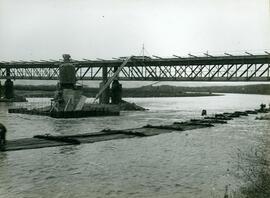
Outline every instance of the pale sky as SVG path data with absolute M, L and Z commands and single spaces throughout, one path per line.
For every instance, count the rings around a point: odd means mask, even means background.
M 168 56 L 174 54 L 185 55 L 189 53 L 200 54 L 207 51 L 214 53 L 241 51 L 261 52 L 265 49 L 270 49 L 270 13 L 269 0 L 0 0 L 0 61 L 9 60 L 25 60 L 60 59 L 63 53 L 70 53 L 73 59 L 92 58 L 107 58 L 132 55 L 139 55 L 143 42 L 149 55 Z

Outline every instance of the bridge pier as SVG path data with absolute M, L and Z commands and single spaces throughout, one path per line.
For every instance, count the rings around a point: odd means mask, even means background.
M 106 88 L 99 98 L 99 103 L 102 104 L 109 104 L 110 100 L 110 88 L 108 88 L 110 87 Z M 99 86 L 100 88 L 101 89 L 106 83 L 108 79 L 108 68 L 105 66 L 103 66 L 102 69 L 102 81 Z
M 14 88 L 13 81 L 10 80 L 12 79 L 8 79 L 5 81 L 4 88 L 4 98 L 9 99 L 15 98 L 14 97 Z
M 122 99 L 122 84 L 120 84 L 118 78 L 114 79 L 116 80 L 113 80 L 112 84 L 111 93 L 111 100 L 112 104 L 117 104 L 121 103 Z M 114 72 L 116 72 L 118 68 L 119 67 L 114 67 Z
M 117 104 L 121 103 L 122 99 L 122 84 L 120 84 L 118 80 L 114 80 L 112 84 L 112 95 L 111 93 L 112 104 Z
M 15 98 L 14 97 L 14 87 L 13 82 L 10 78 L 10 69 L 6 69 L 6 78 L 7 78 L 4 84 L 4 98 L 9 99 Z

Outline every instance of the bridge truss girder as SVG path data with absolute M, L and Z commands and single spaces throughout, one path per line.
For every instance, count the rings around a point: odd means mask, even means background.
M 130 81 L 270 81 L 270 64 L 242 64 L 220 65 L 196 65 L 174 66 L 149 66 L 140 64 L 135 66 L 124 67 L 119 74 L 119 80 Z M 10 78 L 15 79 L 49 80 L 58 80 L 59 71 L 58 68 L 10 68 Z M 99 67 L 76 67 L 77 80 L 102 80 L 102 66 Z M 0 78 L 3 79 L 7 78 L 5 68 L 0 68 Z M 109 67 L 108 72 L 109 77 L 113 75 L 113 67 Z
M 253 55 L 251 56 L 234 56 L 181 58 L 139 59 L 135 57 L 128 61 L 119 74 L 119 80 L 130 81 L 270 81 L 270 55 Z M 34 61 L 30 62 L 0 62 L 0 79 L 10 78 L 14 79 L 52 80 L 58 79 L 60 61 L 47 61 L 45 62 Z M 108 77 L 112 76 L 115 67 L 119 67 L 124 61 L 119 59 L 120 60 L 80 61 L 73 61 L 76 67 L 77 80 L 102 80 L 102 67 L 108 67 Z M 8 69 L 10 72 L 10 77 L 6 74 Z

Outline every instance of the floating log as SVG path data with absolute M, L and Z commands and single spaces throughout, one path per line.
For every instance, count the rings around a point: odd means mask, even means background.
M 203 123 L 218 124 L 226 124 L 227 122 L 227 121 L 216 119 L 202 119 L 204 120 L 200 119 L 192 119 L 189 121 L 194 122 Z
M 183 131 L 183 127 L 182 129 L 178 124 L 168 125 L 161 125 L 157 126 L 149 125 L 149 124 L 145 126 L 142 128 L 147 128 L 162 129 L 167 129 L 171 130 L 172 128 L 172 130 Z
M 235 111 L 234 114 L 237 114 L 241 116 L 248 116 L 248 113 L 244 111 L 245 112 L 241 111 Z
M 209 117 L 211 116 L 204 117 L 204 119 L 209 120 L 217 120 L 215 119 L 222 120 L 227 120 L 225 121 L 229 120 L 232 120 L 233 118 L 222 115 L 216 115 L 213 117 Z
M 242 117 L 242 113 L 232 112 L 234 113 L 223 113 L 223 117 L 224 116 L 228 118 L 232 118 L 231 119 L 240 117 L 241 115 Z M 244 114 L 247 115 L 249 114 Z
M 249 110 L 245 111 L 247 114 L 258 114 L 258 112 L 254 110 Z

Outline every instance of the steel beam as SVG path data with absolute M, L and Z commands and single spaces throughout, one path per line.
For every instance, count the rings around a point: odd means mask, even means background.
M 137 58 L 131 58 L 119 73 L 119 78 L 123 80 L 135 80 L 176 81 L 196 81 L 200 80 L 207 81 L 228 81 L 243 80 L 243 78 L 247 81 L 257 81 L 261 79 L 261 81 L 269 81 L 269 73 L 270 55 L 254 55 L 248 54 L 244 56 L 223 56 L 215 57 L 211 56 L 203 57 L 188 57 L 168 58 L 146 59 L 142 60 Z M 58 79 L 58 68 L 61 61 L 45 61 L 24 62 L 0 62 L 0 79 L 6 79 L 6 69 L 11 69 L 10 77 L 14 79 L 27 79 L 50 80 Z M 85 61 L 73 61 L 75 64 L 78 79 L 85 80 L 96 80 L 101 78 L 101 73 L 100 71 L 102 67 L 109 67 L 108 75 L 113 76 L 112 68 L 120 66 L 123 60 L 102 60 L 102 61 L 85 59 Z M 251 69 L 254 65 L 260 65 L 255 70 Z M 241 70 L 245 66 L 246 66 L 246 70 Z M 266 64 L 268 68 L 264 68 Z

